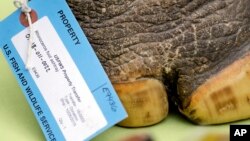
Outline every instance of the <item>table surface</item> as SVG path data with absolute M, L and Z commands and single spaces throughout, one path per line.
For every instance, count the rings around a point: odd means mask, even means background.
M 0 124 L 0 140 L 3 141 L 7 140 L 12 141 L 18 141 L 22 140 L 29 141 L 44 141 L 45 139 L 33 114 L 12 73 L 9 66 L 3 56 L 2 52 L 0 50 L 0 116 L 1 117 Z M 190 122 L 177 113 L 172 111 L 165 120 L 160 123 L 153 126 L 142 128 L 124 128 L 115 126 L 96 137 L 92 141 L 117 141 L 121 138 L 125 136 L 136 134 L 144 133 L 151 134 L 156 141 L 166 141 L 167 138 L 170 141 L 185 141 L 186 138 L 193 138 L 194 136 L 207 134 L 214 133 L 218 133 L 229 134 L 229 124 L 218 125 L 208 126 L 201 126 L 195 125 Z M 238 122 L 233 124 L 250 124 L 250 120 L 245 120 Z M 195 141 L 194 139 L 191 140 Z
M 0 0 L 0 21 L 4 19 L 6 17 L 11 13 L 12 13 L 13 10 L 15 10 L 15 8 L 13 4 L 13 0 Z

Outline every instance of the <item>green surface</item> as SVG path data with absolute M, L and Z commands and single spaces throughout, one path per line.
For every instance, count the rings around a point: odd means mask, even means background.
M 16 9 L 15 8 L 13 4 L 13 0 L 0 0 L 0 21 L 4 19 L 6 17 L 12 12 Z
M 0 118 L 1 116 L 0 125 L 0 141 L 23 141 L 21 140 L 30 141 L 43 141 L 44 139 L 43 135 L 35 118 L 31 110 L 14 77 L 8 65 L 3 56 L 1 50 L 0 53 Z
M 20 89 L 6 61 L 3 56 L 2 52 L 0 51 L 0 102 L 0 141 L 43 141 L 45 140 L 41 131 L 31 110 L 27 103 L 25 98 Z M 206 134 L 212 132 L 221 133 L 225 133 L 225 134 L 229 132 L 229 125 L 200 126 L 192 124 L 186 120 L 181 116 L 177 113 L 170 113 L 170 115 L 162 122 L 156 125 L 150 127 L 133 129 L 134 128 L 128 128 L 114 127 L 106 131 L 100 135 L 96 137 L 93 141 L 117 141 L 122 137 L 139 133 L 146 133 L 150 134 L 154 137 L 156 141 L 184 141 L 188 138 L 192 138 L 192 141 L 195 141 L 194 136 Z M 246 120 L 237 123 L 246 124 L 246 123 L 250 124 L 250 120 Z

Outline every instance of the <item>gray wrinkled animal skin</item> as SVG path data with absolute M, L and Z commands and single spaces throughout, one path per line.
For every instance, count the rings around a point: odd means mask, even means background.
M 185 108 L 189 102 L 189 97 L 195 89 L 212 76 L 236 60 L 243 57 L 250 49 L 250 0 L 67 0 L 70 6 L 98 56 L 108 75 L 113 83 L 128 82 L 143 78 L 155 78 L 161 80 L 166 86 L 167 91 L 178 104 L 181 108 Z

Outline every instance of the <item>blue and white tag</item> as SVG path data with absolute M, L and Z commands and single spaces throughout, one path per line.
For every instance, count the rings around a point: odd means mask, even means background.
M 47 140 L 54 141 L 60 141 L 64 140 L 71 141 L 77 141 L 88 140 L 127 117 L 127 115 L 108 78 L 100 63 L 67 4 L 64 0 L 36 0 L 29 3 L 38 20 L 32 24 L 33 32 L 33 40 L 31 48 L 30 67 L 30 71 L 26 70 L 25 65 L 27 58 L 28 43 L 30 36 L 29 30 L 21 20 L 21 13 L 20 9 L 15 12 L 0 23 L 0 38 L 1 36 L 0 46 L 20 85 L 24 94 L 34 113 L 42 129 Z

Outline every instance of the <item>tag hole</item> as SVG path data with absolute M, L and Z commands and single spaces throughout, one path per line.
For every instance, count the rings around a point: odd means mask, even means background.
M 23 26 L 28 27 L 29 25 L 28 20 L 25 14 L 26 13 L 21 13 L 20 18 L 19 17 L 20 22 Z M 36 11 L 32 9 L 32 11 L 30 13 L 32 23 L 36 22 L 38 19 L 38 17 Z

